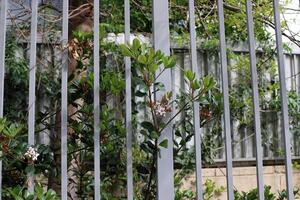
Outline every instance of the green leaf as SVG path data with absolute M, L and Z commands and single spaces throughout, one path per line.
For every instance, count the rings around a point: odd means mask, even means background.
M 138 91 L 142 93 L 146 93 L 146 95 L 149 90 L 149 87 L 143 83 L 141 84 L 140 85 L 140 86 L 138 90 Z
M 147 59 L 145 55 L 139 55 L 138 58 L 138 62 L 142 64 L 147 64 Z
M 124 56 L 130 57 L 134 57 L 131 51 L 126 45 L 122 44 L 120 46 L 121 52 L 123 55 Z
M 141 126 L 145 129 L 150 133 L 155 130 L 154 126 L 151 122 L 145 121 L 141 123 Z
M 133 43 L 132 47 L 134 51 L 137 51 L 141 46 L 140 42 L 136 37 L 133 41 Z
M 144 97 L 148 94 L 145 92 L 143 92 L 139 90 L 136 92 L 135 91 L 135 96 L 140 97 Z
M 169 63 L 168 57 L 164 57 L 162 58 L 163 64 L 165 67 L 166 69 Z
M 36 185 L 35 187 L 35 191 L 36 195 L 39 200 L 42 200 L 44 195 L 44 191 L 42 187 L 40 185 Z
M 161 60 L 164 55 L 161 50 L 157 50 L 159 51 L 156 51 L 156 57 L 159 61 L 160 58 Z
M 216 84 L 215 80 L 211 77 L 204 77 L 203 80 L 203 84 L 205 89 L 208 90 L 212 89 Z
M 194 80 L 195 78 L 195 73 L 194 72 L 190 70 L 186 70 L 184 74 L 185 74 L 185 76 L 190 82 Z
M 168 139 L 165 139 L 159 143 L 159 146 L 164 148 L 168 148 Z
M 145 136 L 149 135 L 148 134 L 146 130 L 142 129 L 141 131 L 140 129 L 140 133 Z
M 191 88 L 194 90 L 196 90 L 200 88 L 200 82 L 197 80 L 193 81 L 191 83 Z
M 151 134 L 151 138 L 156 139 L 160 138 L 159 137 L 159 135 L 156 131 L 152 131 Z
M 3 131 L 3 132 L 7 137 L 12 138 L 16 137 L 21 131 L 23 128 L 24 127 L 18 124 L 14 123 L 12 124 L 8 127 L 6 127 Z
M 149 68 L 150 72 L 152 72 L 153 73 L 157 71 L 159 67 L 157 64 L 153 64 L 150 66 L 150 70 Z
M 176 57 L 174 56 L 170 56 L 172 57 L 164 57 L 163 59 L 163 63 L 166 69 L 167 68 L 174 68 L 172 67 L 176 66 L 177 60 L 176 62 Z
M 0 118 L 0 134 L 5 128 L 7 123 L 5 118 Z
M 46 195 L 46 200 L 56 200 L 57 199 L 56 195 L 57 196 L 55 191 L 51 189 L 49 190 L 48 191 Z
M 154 58 L 156 55 L 155 54 L 155 50 L 152 48 L 151 47 L 149 51 L 148 55 L 149 53 L 148 60 L 154 60 Z
M 153 143 L 152 145 L 150 141 L 146 142 L 143 142 L 140 146 L 140 147 L 144 152 L 153 154 L 155 151 L 156 150 L 152 147 L 154 146 Z

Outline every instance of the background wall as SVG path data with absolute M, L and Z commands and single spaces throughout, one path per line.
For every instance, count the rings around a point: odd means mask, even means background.
M 233 169 L 233 174 L 234 186 L 238 191 L 242 191 L 246 192 L 257 187 L 256 176 L 256 167 L 238 167 Z M 271 186 L 271 190 L 276 193 L 285 189 L 286 188 L 285 181 L 285 170 L 284 166 L 268 166 L 264 168 L 264 181 L 265 185 Z M 218 186 L 222 186 L 226 187 L 226 168 L 216 168 L 212 169 L 203 169 L 203 182 L 208 179 L 214 181 Z M 194 181 L 195 179 L 195 174 L 187 177 L 184 181 L 183 188 L 188 189 L 195 189 Z M 293 170 L 293 176 L 294 186 L 299 188 L 300 184 L 300 170 Z M 227 200 L 226 191 L 216 200 Z M 298 199 L 300 198 L 295 198 Z

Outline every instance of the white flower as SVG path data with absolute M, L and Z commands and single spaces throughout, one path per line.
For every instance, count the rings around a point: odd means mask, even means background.
M 38 150 L 32 147 L 30 147 L 26 150 L 28 151 L 24 154 L 27 159 L 34 161 L 36 161 L 39 155 L 40 154 L 36 151 Z
M 161 116 L 165 116 L 166 112 L 164 107 L 162 106 L 160 105 L 162 104 L 157 104 L 155 107 L 155 111 L 156 115 Z
M 164 117 L 169 110 L 170 108 L 166 105 L 156 102 L 154 106 L 154 110 L 156 115 L 162 117 Z

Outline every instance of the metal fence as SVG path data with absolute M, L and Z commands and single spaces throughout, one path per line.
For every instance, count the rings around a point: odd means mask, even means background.
M 263 144 L 263 159 L 268 165 L 275 161 L 282 164 L 282 157 L 275 152 L 279 149 L 284 149 L 284 143 L 281 122 L 281 113 L 275 113 L 265 108 L 260 108 L 260 110 Z M 250 122 L 250 128 L 248 127 L 241 126 L 241 120 L 238 118 L 231 118 L 231 127 L 233 159 L 235 166 L 241 166 L 252 165 L 249 163 L 253 163 L 256 154 L 255 151 L 255 136 L 253 128 L 254 122 Z M 298 76 L 300 70 L 299 66 L 300 56 L 296 49 L 289 53 L 285 52 L 284 55 L 284 59 L 286 70 L 286 86 L 288 91 L 294 91 L 300 94 L 300 80 Z M 204 76 L 209 75 L 213 76 L 216 80 L 220 81 L 219 56 L 197 48 L 198 67 L 197 71 Z M 190 50 L 186 47 L 176 47 L 174 44 L 171 51 L 176 55 L 178 64 L 179 66 L 183 66 L 184 69 L 190 69 Z M 236 64 L 236 59 L 228 57 L 227 60 L 229 67 L 229 85 L 230 89 L 235 89 L 236 86 L 240 84 L 239 79 L 239 73 L 243 73 L 243 72 L 232 70 Z M 249 53 L 248 44 L 240 44 L 235 46 L 229 47 L 232 55 L 240 57 L 247 57 Z M 182 72 L 178 71 L 174 72 L 173 84 L 175 84 L 176 93 L 178 93 L 182 90 L 186 90 L 186 84 L 182 77 Z M 299 142 L 298 136 L 295 134 L 291 134 L 293 143 L 291 144 L 292 150 L 292 157 L 294 160 L 298 160 L 300 155 Z M 218 166 L 223 165 L 225 158 L 225 151 L 222 143 L 217 149 L 218 151 L 215 160 Z M 202 135 L 208 135 L 211 133 L 213 125 L 209 124 L 203 126 Z M 268 74 L 263 74 L 259 73 L 258 76 L 263 77 L 270 81 Z M 221 144 L 222 142 L 223 135 L 219 140 Z M 257 56 L 259 56 L 260 52 L 257 52 Z M 188 146 L 193 146 L 190 142 Z
M 227 64 L 224 19 L 223 0 L 218 0 L 218 9 L 220 52 L 221 75 L 224 109 L 224 124 L 227 186 L 227 196 L 229 200 L 234 200 L 233 185 L 233 177 L 232 175 L 233 165 L 231 129 L 232 129 L 230 117 L 229 96 L 229 88 Z M 287 92 L 285 80 L 285 68 L 282 39 L 279 8 L 279 0 L 273 0 L 275 24 L 276 40 L 281 91 L 282 113 L 282 130 L 284 138 L 285 162 L 286 171 L 287 195 L 289 200 L 293 200 L 292 166 L 291 159 L 291 144 L 289 128 L 287 97 Z M 251 67 L 254 110 L 256 153 L 257 182 L 259 195 L 260 200 L 264 200 L 263 161 L 263 153 L 261 141 L 261 124 L 259 103 L 254 34 L 254 28 L 252 12 L 252 4 L 251 0 L 246 0 L 247 18 Z M 99 116 L 100 111 L 99 94 L 99 74 L 100 70 L 99 53 L 99 11 L 100 4 L 99 0 L 94 0 L 94 71 L 95 73 L 94 84 L 94 169 L 95 199 L 100 199 L 100 132 L 99 125 L 100 121 Z M 170 125 L 162 134 L 159 140 L 168 139 L 168 148 L 162 150 L 158 156 L 157 169 L 157 191 L 159 200 L 174 200 L 173 137 L 172 126 Z M 62 54 L 61 113 L 61 199 L 67 200 L 68 189 L 67 142 L 68 106 L 67 102 L 68 70 L 68 50 L 65 47 Z M 31 22 L 30 57 L 30 76 L 28 118 L 28 144 L 34 144 L 35 110 L 35 86 L 37 30 L 38 0 L 31 0 L 32 13 Z M 160 49 L 166 54 L 170 54 L 170 45 L 168 4 L 168 0 L 153 0 L 153 43 L 156 50 Z M 132 148 L 131 113 L 131 66 L 129 58 L 125 58 L 126 68 L 126 124 L 127 138 L 126 142 L 127 150 L 127 191 L 129 200 L 133 200 L 133 195 Z M 4 82 L 5 66 L 5 52 L 6 16 L 8 4 L 8 0 L 1 0 L 0 43 L 0 117 L 3 117 Z M 198 113 L 199 107 L 199 103 L 194 103 L 194 123 L 196 158 L 196 174 L 197 200 L 202 199 L 202 182 L 201 149 L 201 139 L 202 129 L 200 129 L 200 121 Z M 194 0 L 189 0 L 190 32 L 191 64 L 194 71 L 198 68 L 196 46 L 195 18 L 194 9 Z M 69 4 L 68 0 L 63 0 L 63 7 L 62 34 L 61 40 L 62 46 L 66 47 L 68 42 L 68 14 Z M 129 42 L 130 30 L 130 15 L 129 0 L 124 0 L 125 23 L 125 34 L 126 42 Z M 160 77 L 160 81 L 164 83 L 167 90 L 175 90 L 169 78 L 175 74 L 170 70 L 166 70 Z M 29 174 L 30 185 L 31 191 L 34 187 L 34 176 Z M 0 161 L 0 192 L 1 194 L 2 164 Z M 200 77 L 201 73 L 196 75 Z

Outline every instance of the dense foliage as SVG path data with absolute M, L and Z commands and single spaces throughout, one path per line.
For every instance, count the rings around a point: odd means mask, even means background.
M 122 33 L 124 29 L 123 20 L 123 2 L 118 0 L 102 0 L 101 5 L 101 85 L 100 89 L 101 101 L 101 182 L 102 200 L 126 199 L 126 188 L 125 107 L 124 55 L 132 59 L 133 125 L 134 140 L 133 145 L 135 198 L 147 200 L 156 198 L 156 162 L 160 149 L 168 147 L 168 141 L 158 142 L 158 138 L 167 125 L 174 124 L 174 155 L 176 199 L 194 199 L 196 194 L 191 190 L 182 190 L 184 176 L 194 172 L 195 164 L 195 151 L 191 145 L 193 137 L 192 103 L 197 100 L 200 104 L 201 126 L 209 130 L 209 134 L 202 136 L 202 160 L 205 165 L 212 164 L 223 148 L 222 125 L 222 96 L 218 73 L 204 74 L 200 79 L 186 66 L 179 66 L 175 56 L 168 56 L 135 39 L 133 43 L 120 45 L 106 39 L 108 33 Z M 62 47 L 55 43 L 59 24 L 46 18 L 56 9 L 43 5 L 43 30 L 46 36 L 45 44 L 39 45 L 37 79 L 37 89 L 36 138 L 39 142 L 31 147 L 27 142 L 28 61 L 23 42 L 29 29 L 25 21 L 12 25 L 7 38 L 6 53 L 5 96 L 5 118 L 0 120 L 0 139 L 1 157 L 4 167 L 3 177 L 4 195 L 7 199 L 57 199 L 55 192 L 60 193 L 60 55 Z M 72 31 L 68 47 L 70 56 L 69 81 L 68 155 L 69 177 L 69 199 L 87 199 L 93 197 L 93 77 L 92 62 L 93 33 L 88 29 L 83 29 L 81 25 L 89 26 L 90 14 L 85 18 L 72 12 Z M 278 72 L 275 57 L 276 50 L 272 34 L 267 30 L 273 25 L 272 4 L 270 0 L 254 1 L 255 35 L 258 47 L 258 64 L 260 101 L 262 112 L 278 116 L 281 108 L 279 92 Z M 237 53 L 228 48 L 228 58 L 234 61 L 230 66 L 230 74 L 234 74 L 230 87 L 230 102 L 232 121 L 238 123 L 237 134 L 246 129 L 253 133 L 251 80 L 248 53 Z M 218 28 L 216 0 L 196 0 L 196 21 L 199 51 L 212 58 L 218 57 Z M 234 45 L 247 41 L 245 9 L 244 2 L 237 0 L 229 0 L 225 2 L 225 13 L 226 37 L 229 44 Z M 189 41 L 188 32 L 187 0 L 170 0 L 170 26 L 173 47 L 186 47 Z M 152 28 L 151 13 L 151 1 L 147 0 L 131 1 L 131 31 L 149 36 Z M 175 94 L 166 90 L 163 84 L 158 81 L 161 72 L 168 69 L 179 70 L 183 74 L 186 88 Z M 300 129 L 300 96 L 293 90 L 288 93 L 291 129 L 295 137 L 299 137 Z M 271 146 L 275 156 L 282 156 L 282 150 L 275 143 L 276 138 L 269 134 L 266 119 L 263 123 L 264 146 Z M 210 181 L 206 181 L 204 195 L 207 200 L 214 199 L 224 192 L 225 188 Z M 34 196 L 30 195 L 27 190 L 27 173 L 34 173 L 38 182 Z M 257 190 L 244 193 L 236 193 L 236 199 L 256 199 Z M 284 192 L 275 195 L 266 186 L 266 197 L 284 199 Z M 83 5 L 92 6 L 88 1 L 73 1 L 73 9 Z M 297 45 L 299 41 L 291 38 L 291 41 Z M 287 24 L 283 23 L 284 29 L 288 30 Z M 83 22 L 78 25 L 76 20 Z M 155 99 L 158 94 L 161 98 Z

